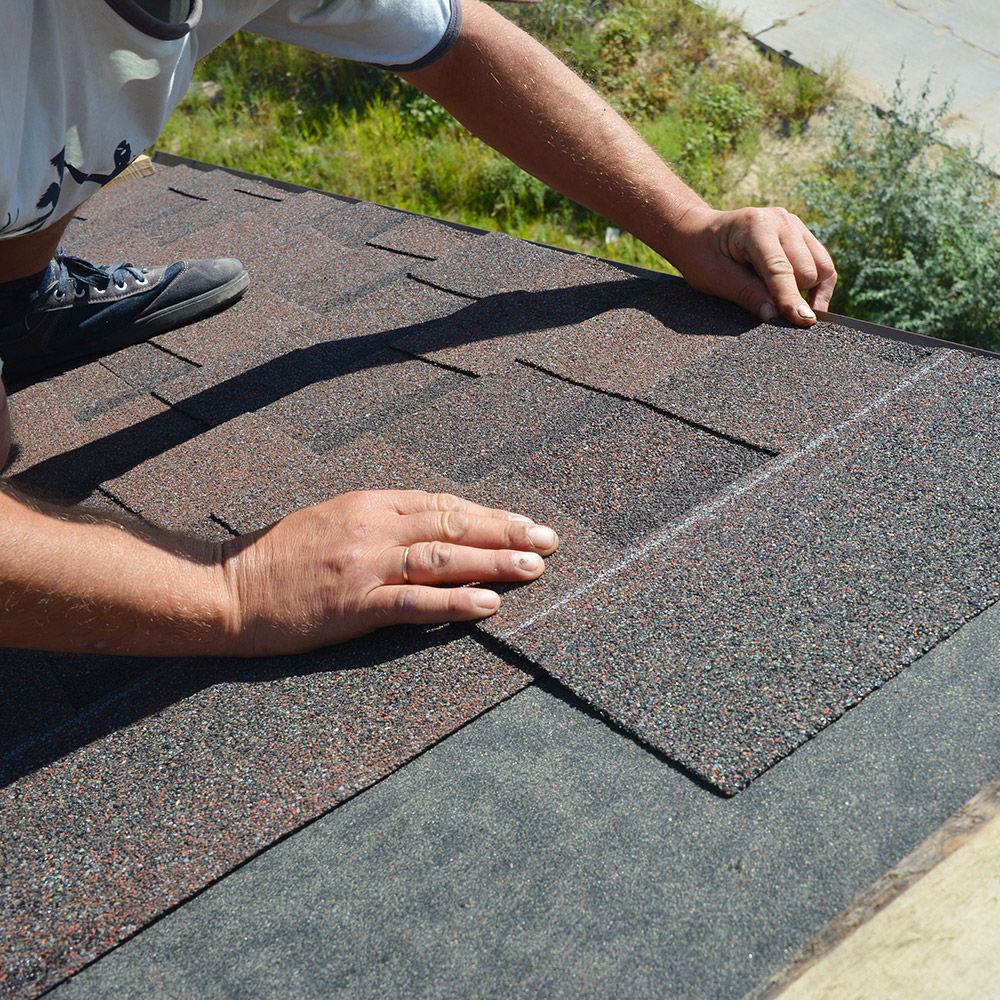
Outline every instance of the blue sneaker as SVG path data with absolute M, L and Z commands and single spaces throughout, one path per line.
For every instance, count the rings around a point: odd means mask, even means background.
M 239 260 L 225 258 L 176 262 L 165 267 L 138 267 L 125 263 L 103 267 L 63 253 L 60 247 L 23 314 L 12 322 L 0 315 L 0 356 L 3 360 L 5 377 L 15 381 L 52 369 L 66 369 L 83 360 L 102 355 L 194 321 L 228 306 L 244 294 L 250 279 Z

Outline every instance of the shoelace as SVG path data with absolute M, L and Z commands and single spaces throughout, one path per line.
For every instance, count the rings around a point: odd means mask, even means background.
M 129 277 L 134 278 L 140 286 L 146 284 L 145 268 L 137 268 L 124 262 L 108 266 L 97 265 L 78 257 L 62 254 L 61 247 L 54 260 L 59 270 L 57 280 L 56 299 L 64 299 L 70 278 L 73 282 L 74 296 L 78 298 L 85 296 L 89 287 L 101 294 L 105 293 L 113 283 L 118 290 L 124 290 Z

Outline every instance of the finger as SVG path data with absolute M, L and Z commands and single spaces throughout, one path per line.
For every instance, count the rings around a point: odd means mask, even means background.
M 471 513 L 461 510 L 425 511 L 402 516 L 394 531 L 399 545 L 413 545 L 418 542 L 439 541 L 485 549 L 514 549 L 548 554 L 558 548 L 558 537 L 552 529 L 530 521 L 508 520 Z
M 816 264 L 817 278 L 816 284 L 810 289 L 809 300 L 813 308 L 817 310 L 828 311 L 838 277 L 832 257 L 823 245 L 808 228 L 804 229 L 804 238 Z
M 770 322 L 777 318 L 777 309 L 766 286 L 751 268 L 728 257 L 723 257 L 715 265 L 711 284 L 703 282 L 691 284 L 702 291 L 721 296 L 735 303 L 758 317 L 765 322 Z
M 394 548 L 387 553 L 389 563 L 385 580 L 395 583 L 398 579 L 417 585 L 428 585 L 500 582 L 518 582 L 534 580 L 544 572 L 544 561 L 538 553 L 503 549 L 483 549 L 437 541 L 414 544 L 404 549 Z M 405 553 L 405 575 L 403 575 Z
M 500 603 L 499 595 L 492 590 L 468 587 L 445 588 L 422 586 L 379 586 L 368 597 L 368 612 L 377 627 L 398 624 L 430 624 L 481 619 L 495 613 Z
M 794 266 L 776 233 L 761 234 L 756 240 L 751 241 L 745 250 L 752 266 L 764 283 L 779 312 L 788 320 L 800 326 L 810 325 L 816 321 L 815 314 L 801 296 Z
M 455 511 L 508 520 L 532 521 L 526 515 L 501 509 L 481 505 L 449 493 L 414 490 L 388 491 L 398 513 L 403 514 L 415 513 L 423 511 Z

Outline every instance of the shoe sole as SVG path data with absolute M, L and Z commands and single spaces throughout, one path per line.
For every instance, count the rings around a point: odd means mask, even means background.
M 212 315 L 238 300 L 249 286 L 249 274 L 244 270 L 241 274 L 222 285 L 195 297 L 183 300 L 171 307 L 160 310 L 147 317 L 140 317 L 122 331 L 122 337 L 132 336 L 122 346 L 142 341 Z M 136 338 L 135 333 L 141 333 L 142 337 Z

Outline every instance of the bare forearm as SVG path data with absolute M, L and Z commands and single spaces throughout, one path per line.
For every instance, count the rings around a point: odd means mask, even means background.
M 634 233 L 669 258 L 678 248 L 673 235 L 691 208 L 708 209 L 706 203 L 677 177 L 621 116 L 546 48 L 486 6 L 473 0 L 466 3 L 461 42 L 440 62 L 405 77 L 440 102 L 479 137 L 555 189 Z
M 716 211 L 684 184 L 618 114 L 549 51 L 478 0 L 463 0 L 464 22 L 458 41 L 441 59 L 404 77 L 444 105 L 475 134 L 559 191 L 630 231 L 675 264 L 693 287 L 732 300 L 767 321 L 780 314 L 797 325 L 809 326 L 817 319 L 800 293 L 805 290 L 814 308 L 827 309 L 837 276 L 830 255 L 798 218 L 777 207 Z
M 119 523 L 110 518 L 79 516 L 28 499 L 5 488 L 0 493 L 0 646 L 68 651 L 150 655 L 177 655 L 225 652 L 228 644 L 226 584 L 212 545 Z

